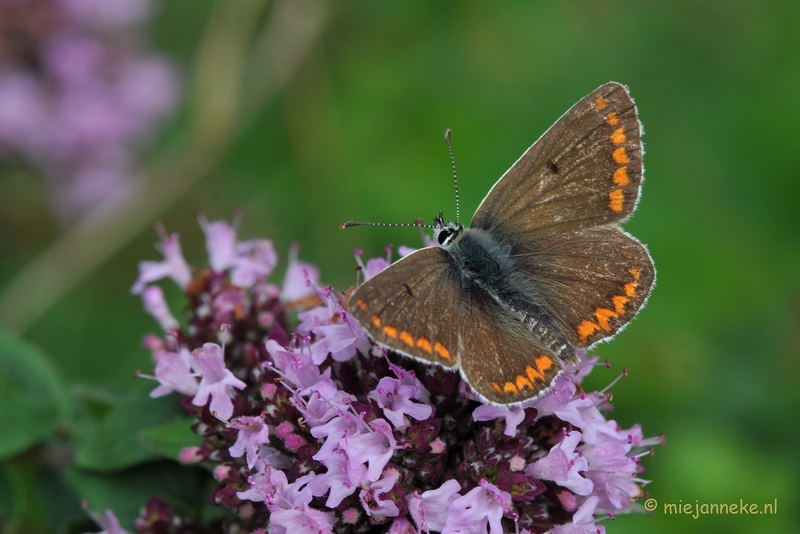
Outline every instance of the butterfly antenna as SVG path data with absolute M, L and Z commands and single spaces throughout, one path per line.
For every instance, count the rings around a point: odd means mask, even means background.
M 459 200 L 458 185 L 456 171 L 456 167 L 452 148 L 451 143 L 451 130 L 447 129 L 445 133 L 445 140 L 450 156 L 453 173 L 455 189 L 456 203 L 456 223 L 459 223 L 460 217 Z
M 374 222 L 352 221 L 348 221 L 340 225 L 341 229 L 357 226 L 374 226 L 397 227 L 407 227 L 411 226 L 415 227 L 432 228 L 434 225 L 424 224 L 420 221 L 412 223 L 378 223 Z

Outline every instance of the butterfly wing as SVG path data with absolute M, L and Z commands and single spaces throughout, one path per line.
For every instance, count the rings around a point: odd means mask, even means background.
M 372 338 L 381 345 L 410 356 L 450 368 L 457 366 L 457 329 L 463 320 L 460 307 L 453 304 L 459 300 L 455 292 L 460 289 L 460 282 L 456 283 L 454 270 L 449 268 L 450 255 L 438 246 L 418 250 L 401 259 L 358 287 L 350 299 L 348 309 Z
M 637 203 L 643 178 L 641 128 L 635 106 L 625 86 L 612 82 L 600 87 L 575 104 L 518 160 L 492 188 L 474 215 L 471 227 L 482 229 L 509 246 L 519 268 L 546 304 L 546 310 L 575 347 L 584 348 L 611 337 L 628 323 L 644 304 L 655 279 L 655 268 L 645 247 L 614 224 L 632 215 Z
M 644 305 L 655 280 L 655 268 L 647 250 L 641 243 L 615 226 L 576 230 L 553 235 L 533 241 L 515 244 L 511 251 L 520 270 L 530 277 L 541 292 L 540 296 L 548 313 L 559 326 L 574 347 L 587 348 L 599 342 L 610 338 L 627 325 Z
M 460 363 L 463 375 L 474 391 L 487 401 L 497 404 L 509 404 L 518 403 L 541 396 L 550 386 L 563 369 L 563 363 L 546 344 L 531 334 L 517 318 L 513 317 L 486 292 L 473 287 L 461 293 L 461 304 L 466 320 L 459 325 L 458 342 L 466 353 L 460 355 Z
M 473 217 L 470 227 L 486 230 L 511 242 L 528 241 L 556 233 L 621 221 L 632 213 L 637 203 L 643 174 L 642 161 L 641 128 L 635 106 L 626 88 L 618 83 L 611 82 L 602 86 L 582 99 L 561 117 L 537 142 L 533 144 L 490 190 Z

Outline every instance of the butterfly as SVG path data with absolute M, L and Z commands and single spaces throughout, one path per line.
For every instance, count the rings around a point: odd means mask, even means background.
M 434 236 L 439 245 L 423 248 L 405 256 L 359 286 L 348 300 L 348 310 L 378 346 L 459 372 L 467 383 L 484 402 L 512 406 L 544 395 L 565 367 L 580 362 L 575 349 L 585 350 L 614 336 L 628 324 L 645 304 L 655 280 L 655 266 L 645 246 L 617 225 L 635 212 L 643 179 L 641 127 L 636 107 L 625 86 L 611 81 L 580 100 L 534 143 L 492 187 L 476 211 L 468 228 L 439 216 L 434 219 Z

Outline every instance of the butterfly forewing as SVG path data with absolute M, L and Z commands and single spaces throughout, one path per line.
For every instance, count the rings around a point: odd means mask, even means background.
M 437 246 L 419 250 L 405 257 L 359 286 L 350 299 L 348 309 L 375 341 L 384 346 L 419 359 L 449 367 L 457 366 L 457 326 L 465 321 L 460 315 L 460 308 L 452 305 L 457 301 L 456 291 L 460 290 L 460 282 L 455 282 L 453 270 L 449 268 L 450 258 L 446 251 Z
M 472 220 L 471 227 L 483 229 L 509 241 L 526 241 L 556 233 L 621 221 L 632 213 L 637 203 L 642 179 L 642 159 L 641 128 L 635 106 L 625 87 L 613 82 L 602 86 L 582 99 L 557 121 L 496 183 L 477 210 Z

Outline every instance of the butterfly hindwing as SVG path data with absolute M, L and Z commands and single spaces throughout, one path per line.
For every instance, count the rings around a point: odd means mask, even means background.
M 429 247 L 417 251 L 403 258 L 358 287 L 350 299 L 348 309 L 374 340 L 381 345 L 416 358 L 451 368 L 457 365 L 456 349 L 456 327 L 465 320 L 459 316 L 461 309 L 452 305 L 457 299 L 455 292 L 460 286 L 454 282 L 454 273 L 449 267 L 450 258 L 447 252 L 438 247 Z
M 474 391 L 486 400 L 496 404 L 514 404 L 541 396 L 550 386 L 563 369 L 563 363 L 546 345 L 484 292 L 474 290 L 460 292 L 461 300 L 458 304 L 463 307 L 466 320 L 458 326 L 458 343 L 463 349 L 460 360 L 463 375 Z
M 501 178 L 490 191 L 475 213 L 470 227 L 483 229 L 511 241 L 526 241 L 556 233 L 621 221 L 632 213 L 638 200 L 643 171 L 642 160 L 641 127 L 634 104 L 625 86 L 612 82 L 602 86 L 582 99 L 561 117 Z
M 645 303 L 655 279 L 655 268 L 645 246 L 615 226 L 565 232 L 525 243 L 515 243 L 512 253 L 520 270 L 531 275 L 541 290 L 548 314 L 556 321 L 573 346 L 580 348 L 586 348 L 600 341 L 612 337 L 629 323 Z

